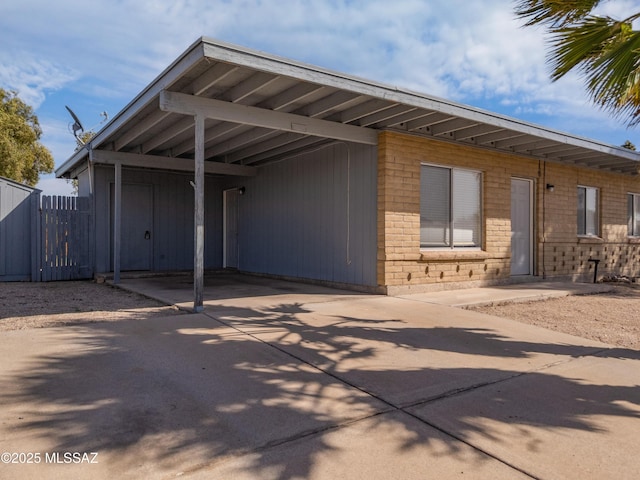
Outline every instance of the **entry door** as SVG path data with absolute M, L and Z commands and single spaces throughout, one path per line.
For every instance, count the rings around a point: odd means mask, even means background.
M 533 266 L 533 181 L 525 179 L 511 178 L 511 275 L 532 275 Z
M 153 193 L 151 185 L 137 184 L 123 184 L 121 196 L 121 224 L 122 228 L 121 239 L 121 260 L 120 267 L 122 271 L 147 271 L 152 269 L 153 237 Z M 113 212 L 114 198 L 114 189 L 112 184 L 111 206 Z M 112 235 L 113 239 L 113 213 L 112 214 Z M 113 245 L 112 247 L 112 261 L 113 259 Z
M 224 214 L 223 222 L 224 226 L 223 239 L 223 268 L 238 268 L 238 189 L 224 190 L 223 204 Z

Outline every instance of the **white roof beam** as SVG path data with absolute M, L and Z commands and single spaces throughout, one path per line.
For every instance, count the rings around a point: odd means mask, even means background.
M 94 163 L 111 165 L 120 164 L 123 166 L 177 171 L 190 172 L 194 172 L 194 163 L 192 159 L 183 159 L 171 157 L 165 157 L 153 155 L 146 155 L 122 152 L 116 152 L 100 150 L 94 150 L 92 155 Z M 218 162 L 205 162 L 205 173 L 240 176 L 255 176 L 257 172 L 256 168 L 244 165 L 237 165 Z
M 227 162 L 232 163 L 238 162 L 250 158 L 255 157 L 265 152 L 272 151 L 277 148 L 299 141 L 302 138 L 298 135 L 293 133 L 283 133 L 277 132 L 279 135 L 230 154 L 224 157 Z M 317 138 L 311 137 L 301 137 L 304 138 L 308 138 L 313 141 L 317 141 Z
M 240 83 L 228 91 L 224 93 L 223 98 L 228 101 L 235 103 L 239 102 L 273 82 L 277 80 L 280 77 L 265 73 L 258 72 Z
M 269 99 L 256 106 L 262 108 L 276 110 L 281 110 L 317 92 L 325 87 L 318 85 L 305 83 L 301 83 L 285 90 Z
M 262 138 L 274 135 L 277 131 L 264 128 L 252 128 L 252 129 L 235 136 L 225 141 L 223 141 L 206 150 L 206 158 L 209 158 L 222 155 L 227 155 L 227 153 L 243 147 L 253 142 L 259 141 Z
M 448 134 L 467 127 L 477 125 L 477 123 L 466 119 L 460 118 L 455 119 L 442 122 L 437 124 L 431 127 L 430 130 L 432 135 L 441 135 Z
M 222 136 L 230 133 L 242 127 L 242 125 L 225 123 L 222 122 L 214 126 L 205 130 L 205 144 L 209 143 Z M 170 149 L 173 156 L 178 156 L 186 152 L 193 150 L 194 146 L 193 139 L 190 138 Z
M 293 114 L 273 111 L 245 105 L 240 105 L 213 99 L 208 99 L 174 92 L 162 91 L 160 95 L 160 110 L 194 116 L 199 114 L 212 119 L 273 129 L 320 137 L 329 138 L 372 145 L 377 145 L 377 131 L 357 126 L 340 124 L 319 119 L 315 119 Z
M 142 153 L 145 154 L 153 150 L 157 147 L 167 142 L 188 130 L 194 127 L 194 119 L 190 117 L 181 119 L 171 126 L 141 146 Z
M 233 73 L 239 69 L 239 67 L 223 63 L 218 63 L 199 76 L 192 82 L 191 89 L 192 94 L 197 95 L 201 95 Z
M 438 112 L 434 112 L 429 115 L 413 121 L 408 122 L 406 126 L 408 131 L 416 130 L 422 128 L 428 127 L 434 124 L 448 120 L 452 118 L 451 115 L 446 114 Z
M 153 113 L 139 122 L 133 127 L 127 131 L 114 142 L 114 150 L 118 151 L 138 138 L 170 115 L 169 113 L 160 111 L 154 111 Z
M 357 122 L 358 125 L 363 126 L 368 126 L 382 122 L 412 111 L 417 110 L 414 108 L 408 107 L 404 105 L 397 105 L 390 108 L 386 109 L 374 114 L 363 117 Z
M 362 100 L 364 97 L 351 92 L 341 91 L 337 91 L 300 109 L 292 113 L 294 113 L 310 117 L 320 117 L 330 112 L 334 109 Z

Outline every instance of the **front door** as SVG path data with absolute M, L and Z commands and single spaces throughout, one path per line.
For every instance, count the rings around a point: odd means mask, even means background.
M 121 252 L 120 267 L 122 271 L 147 271 L 152 269 L 153 223 L 153 191 L 151 185 L 139 184 L 123 184 L 121 196 Z M 111 212 L 113 212 L 114 187 L 112 184 Z M 112 247 L 112 265 L 113 263 L 113 245 Z M 113 227 L 113 214 L 111 223 Z M 113 229 L 111 237 L 113 239 Z
M 531 275 L 533 268 L 533 220 L 533 181 L 525 179 L 511 178 L 511 275 Z
M 224 216 L 223 221 L 223 268 L 238 268 L 238 197 L 239 193 L 237 189 L 224 190 L 223 205 Z

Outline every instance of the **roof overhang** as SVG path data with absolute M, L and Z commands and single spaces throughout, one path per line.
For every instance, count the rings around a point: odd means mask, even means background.
M 640 170 L 640 154 L 630 150 L 555 131 L 507 117 L 429 96 L 368 81 L 204 38 L 197 41 L 118 114 L 82 149 L 78 151 L 56 170 L 57 177 L 73 177 L 88 158 L 96 164 L 118 162 L 123 165 L 192 172 L 195 147 L 194 115 L 205 117 L 205 157 L 208 172 L 229 175 L 254 175 L 256 167 L 328 142 L 341 141 L 375 145 L 379 131 L 390 130 L 575 166 L 635 175 Z

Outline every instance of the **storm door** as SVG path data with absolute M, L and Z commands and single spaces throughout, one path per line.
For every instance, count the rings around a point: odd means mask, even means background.
M 533 181 L 525 179 L 511 178 L 511 275 L 531 275 L 533 272 Z

